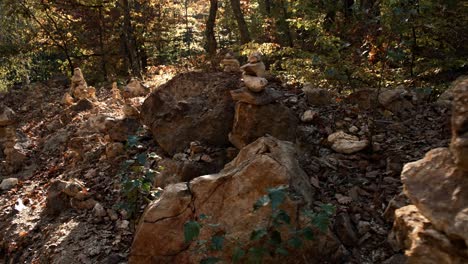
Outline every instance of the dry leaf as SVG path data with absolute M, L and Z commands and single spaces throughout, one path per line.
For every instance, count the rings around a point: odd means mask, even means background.
M 311 177 L 310 180 L 310 182 L 314 187 L 319 188 L 320 188 L 319 182 L 318 178 L 314 177 Z
M 352 202 L 352 198 L 340 194 L 336 194 L 335 197 L 340 204 L 348 204 Z

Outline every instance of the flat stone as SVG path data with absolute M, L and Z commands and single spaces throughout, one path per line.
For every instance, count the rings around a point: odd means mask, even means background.
M 280 92 L 271 88 L 266 88 L 262 91 L 258 93 L 251 92 L 251 91 L 247 89 L 241 88 L 242 89 L 232 90 L 230 92 L 233 100 L 250 104 L 257 105 L 265 105 L 273 102 L 283 97 L 283 94 Z

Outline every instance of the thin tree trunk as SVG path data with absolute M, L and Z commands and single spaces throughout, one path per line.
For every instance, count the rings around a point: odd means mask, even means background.
M 141 68 L 140 61 L 138 56 L 137 45 L 132 26 L 131 24 L 130 5 L 128 0 L 122 0 L 122 6 L 124 15 L 123 28 L 123 39 L 125 46 L 125 52 L 129 63 L 128 68 L 130 69 L 133 76 L 141 77 L 141 72 L 142 74 Z
M 284 28 L 287 38 L 289 47 L 293 47 L 294 45 L 294 39 L 291 31 L 289 25 L 288 18 L 289 20 L 289 15 L 287 9 L 287 2 L 286 2 L 282 0 L 281 3 L 283 13 L 283 17 L 284 21 L 283 20 Z
M 99 42 L 101 55 L 101 67 L 104 79 L 105 80 L 107 81 L 108 76 L 106 64 L 107 63 L 106 54 L 104 46 L 104 34 L 103 30 L 104 26 L 104 22 L 102 10 L 102 6 L 100 7 L 99 8 Z
M 216 53 L 217 45 L 214 29 L 216 20 L 216 16 L 218 7 L 218 0 L 210 0 L 210 5 L 209 16 L 207 20 L 206 27 L 207 48 L 207 51 L 210 57 L 214 57 Z
M 240 0 L 230 0 L 231 6 L 237 22 L 240 34 L 241 40 L 241 44 L 245 44 L 251 41 L 251 40 L 247 25 L 244 18 L 240 5 Z

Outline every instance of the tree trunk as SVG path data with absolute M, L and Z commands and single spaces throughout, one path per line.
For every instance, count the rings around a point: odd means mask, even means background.
M 281 2 L 281 6 L 283 14 L 282 25 L 283 23 L 284 31 L 286 32 L 284 32 L 287 38 L 289 48 L 294 46 L 294 40 L 289 24 L 288 19 L 289 21 L 289 15 L 288 11 L 287 2 L 286 2 L 282 0 Z
M 123 39 L 125 47 L 125 54 L 128 60 L 128 65 L 127 66 L 133 76 L 141 77 L 142 72 L 140 62 L 138 55 L 136 39 L 134 35 L 132 26 L 131 24 L 130 5 L 128 0 L 122 0 L 121 3 L 124 15 L 123 18 L 124 19 L 123 24 Z
M 251 40 L 247 25 L 244 18 L 240 5 L 240 0 L 230 0 L 232 9 L 236 19 L 240 33 L 241 40 L 241 44 L 245 44 L 251 41 Z
M 207 51 L 210 57 L 214 57 L 215 53 L 216 55 L 217 44 L 215 36 L 214 27 L 215 27 L 216 15 L 218 7 L 218 0 L 210 0 L 210 5 L 209 16 L 206 23 L 206 29 L 207 47 Z
M 99 41 L 101 56 L 101 68 L 104 79 L 106 81 L 108 80 L 108 76 L 106 64 L 107 64 L 106 52 L 104 46 L 104 29 L 103 31 L 104 25 L 104 21 L 103 16 L 102 7 L 103 6 L 99 7 Z

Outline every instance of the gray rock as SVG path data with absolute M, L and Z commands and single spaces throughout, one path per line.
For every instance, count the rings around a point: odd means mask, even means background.
M 18 179 L 16 178 L 9 178 L 2 180 L 2 181 L 0 185 L 0 189 L 3 190 L 9 190 L 16 186 L 18 183 Z

